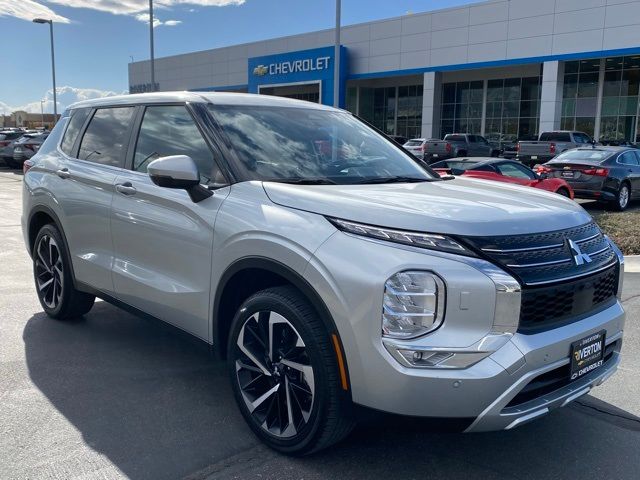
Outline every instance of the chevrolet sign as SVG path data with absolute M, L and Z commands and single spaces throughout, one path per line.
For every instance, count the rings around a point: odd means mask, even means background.
M 313 59 L 308 59 L 289 61 L 285 61 L 276 63 L 272 63 L 268 65 L 259 65 L 253 69 L 253 74 L 259 76 L 263 76 L 267 74 L 272 75 L 280 75 L 293 73 L 306 72 L 325 70 L 329 68 L 329 61 L 331 57 L 326 56 Z

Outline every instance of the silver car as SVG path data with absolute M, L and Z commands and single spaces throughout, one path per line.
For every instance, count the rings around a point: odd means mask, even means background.
M 36 289 L 44 311 L 53 318 L 68 319 L 89 313 L 97 296 L 128 310 L 163 320 L 213 346 L 220 357 L 226 359 L 236 401 L 249 426 L 264 442 L 283 453 L 302 454 L 317 451 L 345 437 L 354 424 L 353 405 L 410 416 L 447 418 L 463 431 L 509 430 L 566 405 L 610 378 L 619 364 L 625 315 L 620 302 L 623 255 L 578 204 L 554 194 L 514 185 L 440 176 L 349 113 L 319 105 L 279 97 L 225 93 L 158 93 L 105 98 L 71 105 L 38 153 L 28 161 L 24 184 L 22 221 L 25 241 L 32 258 Z

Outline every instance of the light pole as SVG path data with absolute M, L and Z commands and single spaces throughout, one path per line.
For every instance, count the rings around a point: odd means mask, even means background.
M 34 23 L 43 24 L 49 24 L 50 28 L 50 35 L 51 57 L 52 72 L 53 86 L 53 93 L 54 115 L 54 125 L 57 120 L 57 101 L 56 86 L 55 65 L 54 46 L 53 25 L 53 21 L 49 19 L 36 18 L 32 20 Z
M 154 92 L 155 90 L 155 72 L 154 49 L 154 31 L 153 33 L 154 25 L 153 0 L 149 0 L 149 15 L 150 37 L 150 56 L 151 78 L 151 91 Z
M 341 18 L 341 0 L 336 0 L 336 11 L 335 34 L 334 68 L 334 93 L 333 106 L 337 108 L 339 107 L 340 90 L 340 40 Z

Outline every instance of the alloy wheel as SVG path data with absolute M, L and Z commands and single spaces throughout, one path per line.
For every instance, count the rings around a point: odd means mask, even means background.
M 236 376 L 244 402 L 251 415 L 262 428 L 270 434 L 280 438 L 288 438 L 294 436 L 308 423 L 314 403 L 315 386 L 314 373 L 306 347 L 300 335 L 289 321 L 281 315 L 272 311 L 260 311 L 249 317 L 242 326 L 238 336 L 235 363 Z
M 36 282 L 39 294 L 44 304 L 48 307 L 54 309 L 60 304 L 62 293 L 64 276 L 62 259 L 59 247 L 56 241 L 49 235 L 43 235 L 39 240 L 36 249 L 35 265 L 36 273 Z
M 627 205 L 629 201 L 629 188 L 625 185 L 623 185 L 620 190 L 619 195 L 618 202 L 619 200 L 619 205 L 622 209 L 626 208 Z

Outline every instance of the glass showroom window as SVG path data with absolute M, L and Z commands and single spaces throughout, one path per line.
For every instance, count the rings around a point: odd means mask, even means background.
M 398 87 L 398 94 L 396 134 L 409 138 L 415 138 L 420 137 L 421 133 L 422 113 L 423 89 L 423 85 L 415 85 L 411 86 L 402 86 Z
M 600 132 L 599 140 L 605 143 L 618 143 L 622 141 L 628 141 L 635 142 L 638 137 L 638 104 L 640 81 L 640 56 L 606 58 L 605 65 Z
M 458 133 L 481 134 L 483 96 L 483 81 L 474 81 L 472 82 L 465 82 L 449 83 L 443 84 L 442 89 L 441 130 L 441 136 L 451 133 Z
M 485 128 L 485 135 L 490 141 L 499 142 L 514 142 L 518 140 L 531 139 L 537 135 L 538 131 L 540 103 L 540 77 L 531 77 L 489 80 L 487 86 L 487 104 Z
M 561 118 L 561 128 L 565 130 L 578 130 L 593 136 L 595 129 L 596 115 L 598 96 L 598 82 L 600 66 L 600 59 L 590 59 L 577 61 L 565 62 L 565 67 L 563 89 L 563 98 Z
M 360 87 L 359 108 L 359 115 L 379 129 L 390 135 L 400 135 L 408 138 L 419 137 L 421 133 L 422 113 L 422 105 L 423 85 L 410 85 L 408 86 L 371 88 L 367 87 Z M 349 101 L 349 92 L 347 98 L 347 104 L 352 106 L 356 103 L 353 98 Z

